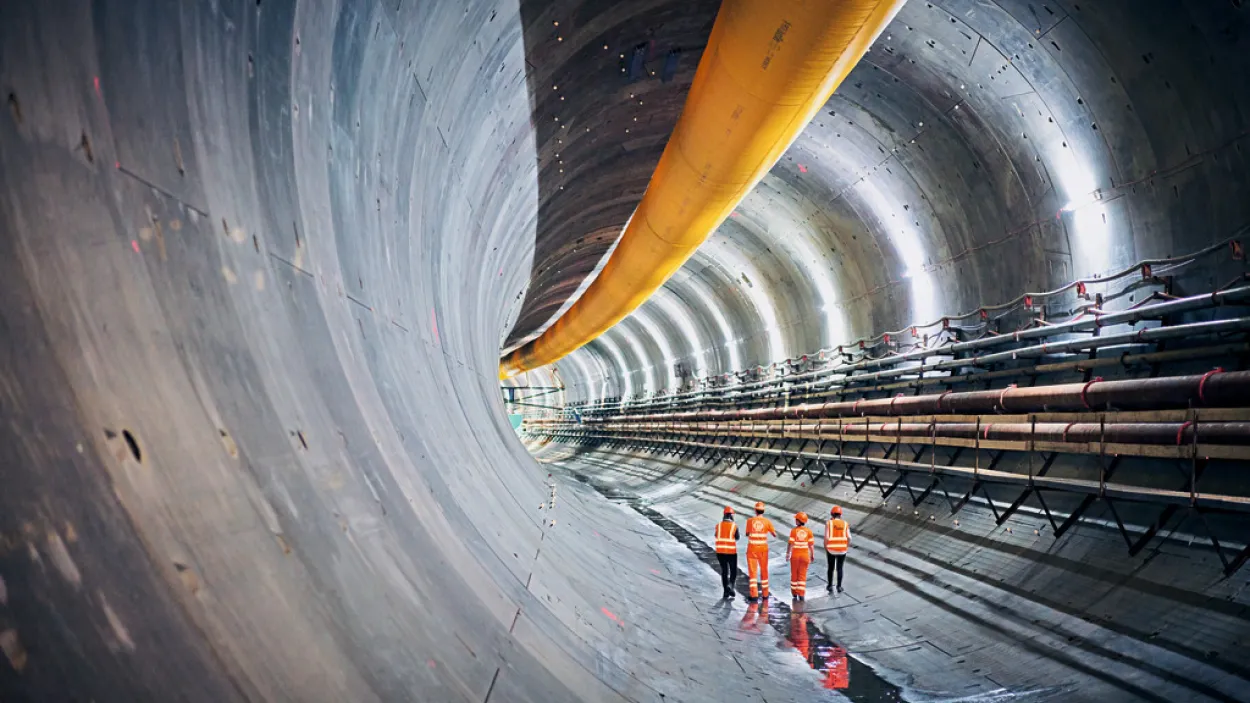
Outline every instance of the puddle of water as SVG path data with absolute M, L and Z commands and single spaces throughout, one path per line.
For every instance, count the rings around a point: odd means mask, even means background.
M 872 703 L 903 700 L 899 688 L 882 678 L 868 666 L 850 657 L 846 649 L 835 642 L 803 611 L 804 603 L 796 603 L 794 607 L 774 599 L 749 604 L 740 626 L 744 632 L 762 632 L 764 622 L 771 627 L 797 652 L 804 658 L 809 667 L 821 674 L 823 687 L 837 691 L 852 701 Z M 714 550 L 701 539 L 674 521 L 649 507 L 637 496 L 610 486 L 597 484 L 583 474 L 573 473 L 575 479 L 593 488 L 610 501 L 625 504 L 673 536 L 719 576 L 719 567 Z M 740 578 L 735 587 L 740 595 L 747 597 L 747 589 Z

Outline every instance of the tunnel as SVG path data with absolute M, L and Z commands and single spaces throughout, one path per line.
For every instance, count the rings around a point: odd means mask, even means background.
M 625 319 L 560 360 L 500 380 L 500 360 L 552 331 L 612 259 L 691 97 L 719 13 L 757 0 L 41 0 L 0 2 L 0 593 L 0 701 L 31 701 L 1250 701 L 1250 400 L 1250 289 L 1243 246 L 1250 212 L 1250 8 L 1235 0 L 906 0 L 815 116 L 680 269 Z M 722 599 L 712 532 L 727 507 L 744 523 L 758 501 L 781 535 L 770 551 L 772 598 L 749 600 L 745 572 Z M 821 544 L 836 504 L 852 530 L 844 587 L 827 582 L 826 557 L 817 553 L 798 601 L 784 552 L 799 511 Z

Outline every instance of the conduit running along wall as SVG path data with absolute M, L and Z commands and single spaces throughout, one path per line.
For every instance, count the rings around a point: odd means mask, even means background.
M 500 378 L 552 363 L 601 335 L 639 306 L 677 271 L 778 159 L 828 99 L 902 5 L 904 0 L 853 0 L 826 2 L 730 0 L 724 3 L 718 15 L 684 109 L 641 202 L 604 269 L 576 303 L 541 336 L 503 359 Z

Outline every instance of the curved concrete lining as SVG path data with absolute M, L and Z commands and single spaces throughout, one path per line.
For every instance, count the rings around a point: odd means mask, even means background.
M 0 543 L 0 700 L 507 701 L 836 700 L 794 652 L 793 630 L 744 634 L 744 606 L 717 603 L 714 575 L 670 529 L 575 478 L 580 474 L 630 493 L 701 539 L 720 505 L 761 496 L 777 518 L 836 496 L 781 476 L 737 476 L 640 457 L 537 446 L 512 429 L 496 376 L 499 349 L 536 333 L 597 264 L 634 210 L 679 112 L 718 2 L 547 3 L 278 0 L 102 0 L 89 6 L 53 1 L 0 4 Z M 618 329 L 587 347 L 582 370 L 559 368 L 566 400 L 642 394 L 644 366 L 662 376 L 661 354 L 691 358 L 687 315 L 715 375 L 770 361 L 769 314 L 792 355 L 829 338 L 824 271 L 850 336 L 912 323 L 915 300 L 893 221 L 909 221 L 942 311 L 997 301 L 1098 268 L 1086 240 L 1111 264 L 1200 248 L 1250 221 L 1244 136 L 1250 127 L 1243 10 L 1226 3 L 1052 2 L 912 2 L 740 214 L 756 232 L 728 229 L 669 284 L 668 306 L 647 305 L 656 335 L 632 347 Z M 1057 548 L 1007 535 L 975 504 L 963 532 L 880 515 L 878 502 L 849 500 L 871 553 L 893 562 L 860 560 L 857 598 L 904 625 L 871 630 L 871 608 L 834 608 L 809 622 L 852 648 L 859 678 L 920 700 L 963 695 L 956 685 L 976 667 L 978 689 L 1078 698 L 1081 688 L 1130 696 L 1158 681 L 1157 698 L 1236 700 L 1246 677 L 1246 588 L 1208 568 L 1215 556 L 1168 541 L 1155 558 L 1113 560 L 1124 549 L 1112 531 L 1076 532 Z M 752 299 L 717 250 L 747 246 L 762 280 L 788 300 Z M 510 385 L 554 386 L 557 375 L 542 370 Z M 1024 643 L 1017 658 L 995 658 L 999 642 Z M 1004 612 L 1028 613 L 1005 627 L 993 620 Z

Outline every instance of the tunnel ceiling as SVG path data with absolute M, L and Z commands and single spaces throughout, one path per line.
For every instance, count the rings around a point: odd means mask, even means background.
M 1250 122 L 1245 10 L 1226 2 L 1028 2 L 1024 0 L 912 0 L 766 178 L 661 292 L 631 317 L 557 366 L 576 400 L 669 391 L 696 378 L 762 365 L 1015 297 L 1149 257 L 1184 253 L 1223 238 L 1250 219 L 1250 203 L 1243 197 L 1248 168 L 1242 142 Z M 659 3 L 645 7 L 585 5 L 526 17 L 541 172 L 537 243 L 531 283 L 507 347 L 532 338 L 555 318 L 618 236 L 639 201 L 681 107 L 717 6 Z M 663 71 L 671 49 L 681 51 L 671 76 Z

